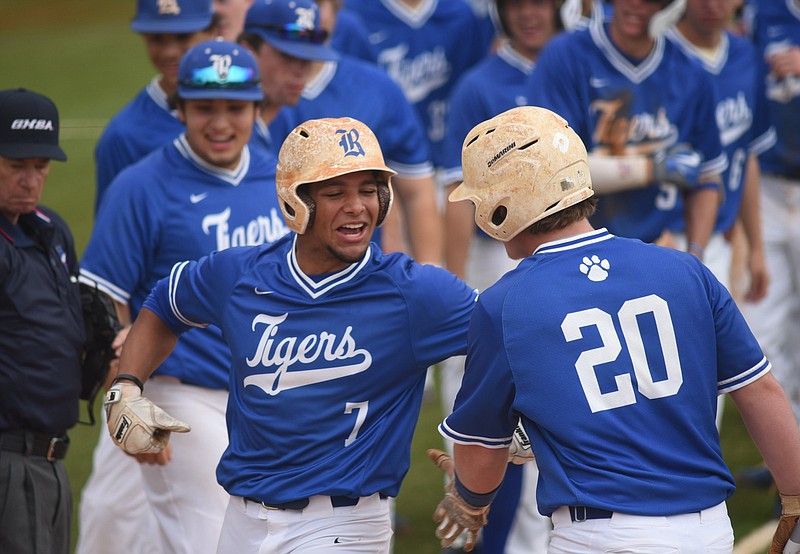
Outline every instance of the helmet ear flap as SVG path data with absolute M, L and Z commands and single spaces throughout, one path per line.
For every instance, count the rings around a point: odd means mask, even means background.
M 390 183 L 388 182 L 379 182 L 377 191 L 379 206 L 379 211 L 376 223 L 376 226 L 381 226 L 383 223 L 391 208 L 393 201 L 393 191 Z
M 315 217 L 316 205 L 310 194 L 308 184 L 297 187 L 297 196 L 302 203 L 306 205 L 307 217 L 304 232 L 309 230 L 313 225 Z M 288 205 L 287 208 L 291 208 Z

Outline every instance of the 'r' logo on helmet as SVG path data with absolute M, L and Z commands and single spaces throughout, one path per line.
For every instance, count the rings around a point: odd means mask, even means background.
M 222 81 L 226 81 L 232 62 L 231 55 L 224 55 L 214 54 L 209 57 L 209 60 Z
M 181 12 L 181 10 L 177 0 L 157 0 L 158 11 L 159 15 L 179 15 Z
M 340 129 L 336 131 L 336 134 L 341 134 L 342 136 L 338 144 L 344 149 L 344 156 L 364 156 L 365 153 L 359 141 L 359 133 L 355 128 L 348 131 Z

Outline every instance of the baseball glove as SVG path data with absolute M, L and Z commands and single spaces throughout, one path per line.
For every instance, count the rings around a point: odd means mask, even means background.
M 132 455 L 157 453 L 167 446 L 171 432 L 190 432 L 189 425 L 172 417 L 148 399 L 142 396 L 139 387 L 132 383 L 116 383 L 109 389 L 104 404 L 106 411 L 108 429 L 113 441 L 126 452 Z
M 769 554 L 797 554 L 800 550 L 800 527 L 797 525 L 800 520 L 800 495 L 790 496 L 780 495 L 782 510 L 780 519 L 769 550 Z
M 449 455 L 436 449 L 429 449 L 426 454 L 448 477 L 445 495 L 434 512 L 434 520 L 439 524 L 435 533 L 443 548 L 450 547 L 463 532 L 465 536 L 464 552 L 471 552 L 477 542 L 480 529 L 487 523 L 490 506 L 476 507 L 469 504 L 461 497 L 455 487 L 453 462 Z
M 115 337 L 121 328 L 113 302 L 109 296 L 99 290 L 94 282 L 89 283 L 84 276 L 79 284 L 84 323 L 85 335 L 85 341 L 82 356 L 81 387 L 80 398 L 87 401 L 87 407 L 89 415 L 89 424 L 93 425 L 95 421 L 93 405 L 96 398 L 106 380 L 111 362 L 116 355 L 112 346 Z

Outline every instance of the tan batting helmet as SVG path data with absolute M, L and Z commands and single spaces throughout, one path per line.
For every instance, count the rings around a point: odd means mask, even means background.
M 397 173 L 386 166 L 378 141 L 371 129 L 358 120 L 346 117 L 317 119 L 306 121 L 295 128 L 284 141 L 279 153 L 277 168 L 276 185 L 281 209 L 288 226 L 298 234 L 303 234 L 312 226 L 315 206 L 309 194 L 300 189 L 301 185 L 318 182 L 355 172 L 372 170 L 376 175 L 380 208 L 376 225 L 381 225 L 389 211 L 393 196 L 389 178 Z
M 502 241 L 508 241 L 535 222 L 588 198 L 593 195 L 586 148 L 582 141 L 561 116 L 544 108 L 525 106 L 509 110 L 476 126 L 468 133 L 462 148 L 463 182 L 448 196 L 451 202 L 470 200 L 475 204 L 475 219 L 478 226 L 489 235 Z

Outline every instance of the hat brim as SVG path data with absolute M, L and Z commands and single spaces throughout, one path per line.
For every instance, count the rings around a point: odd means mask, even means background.
M 208 28 L 212 19 L 211 15 L 199 18 L 173 19 L 153 19 L 133 20 L 131 27 L 134 31 L 142 33 L 190 33 L 202 31 Z
M 326 45 L 278 38 L 269 33 L 257 28 L 245 29 L 245 31 L 252 32 L 260 37 L 271 46 L 283 53 L 294 57 L 300 59 L 312 61 L 337 61 L 341 58 L 338 53 Z
M 197 100 L 201 99 L 214 100 L 218 99 L 225 100 L 232 100 L 253 101 L 260 102 L 264 97 L 260 90 L 256 92 L 251 91 L 216 89 L 204 89 L 200 90 L 186 89 L 182 89 L 179 85 L 178 92 L 178 97 L 185 100 Z
M 11 159 L 24 159 L 43 158 L 61 161 L 67 161 L 67 154 L 57 145 L 34 143 L 15 143 L 13 144 L 4 144 L 0 145 L 0 156 Z

